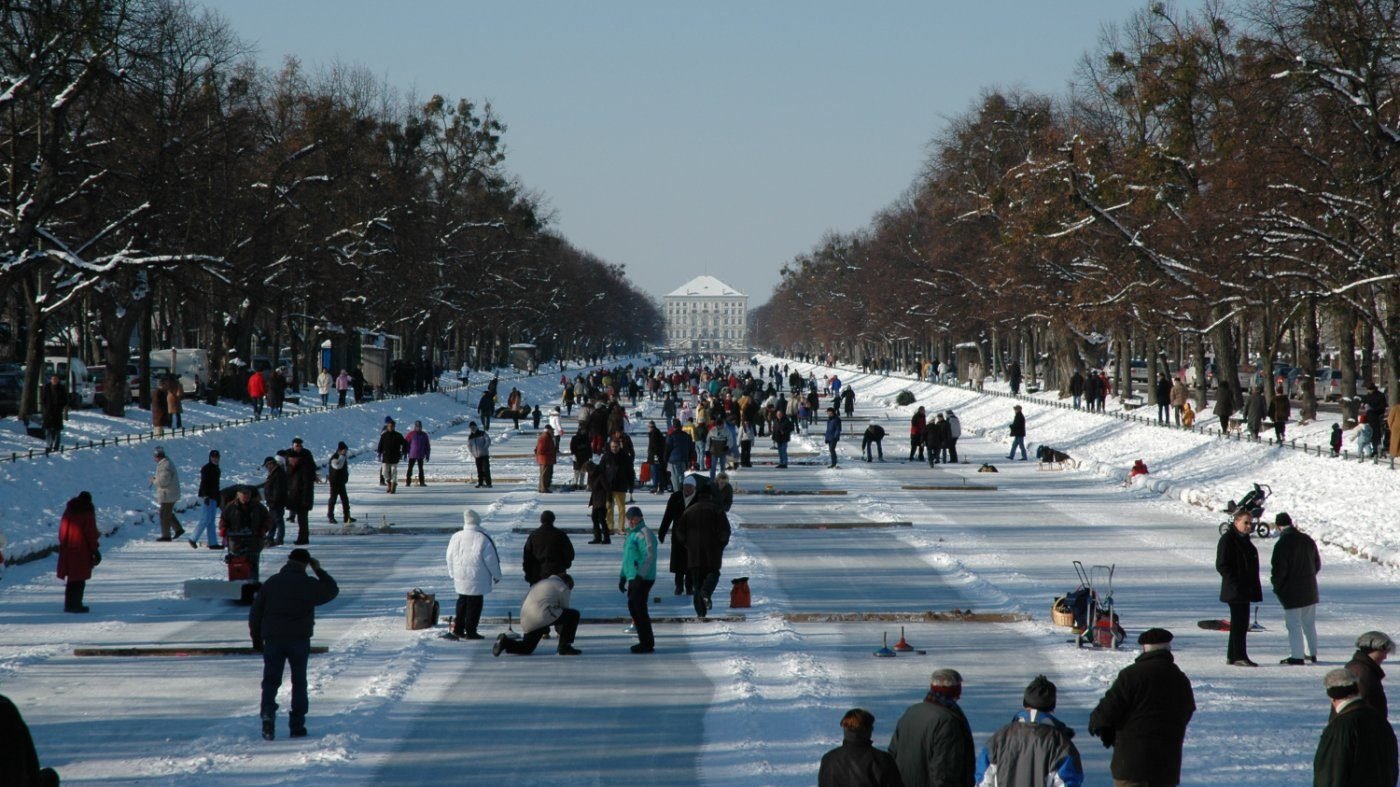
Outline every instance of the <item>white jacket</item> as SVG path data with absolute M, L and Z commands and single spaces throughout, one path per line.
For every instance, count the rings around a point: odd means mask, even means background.
M 552 625 L 561 615 L 563 610 L 570 607 L 571 589 L 559 576 L 549 576 L 533 584 L 521 605 L 520 620 L 522 629 L 526 632 Z
M 316 385 L 319 394 L 324 395 L 328 394 L 333 384 L 333 379 L 327 371 L 323 370 L 317 375 Z
M 172 461 L 167 457 L 162 457 L 157 463 L 153 481 L 156 492 L 156 502 L 159 504 L 180 502 L 180 488 L 178 475 Z
M 498 553 L 492 540 L 476 523 L 468 521 L 461 530 L 454 534 L 447 549 L 446 558 L 449 576 L 453 579 L 455 592 L 460 595 L 486 595 L 502 577 Z

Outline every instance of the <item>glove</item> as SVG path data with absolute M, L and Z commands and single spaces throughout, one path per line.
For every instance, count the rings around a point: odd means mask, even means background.
M 1105 748 L 1113 748 L 1116 738 L 1116 731 L 1111 728 L 1099 730 L 1099 736 Z
M 619 576 L 618 587 L 619 591 L 625 593 L 627 592 L 627 578 Z
M 263 651 L 263 640 L 254 638 L 252 641 L 252 648 L 255 652 L 262 653 Z
M 659 537 L 658 535 L 658 542 L 661 543 L 665 543 L 665 537 L 664 535 L 660 535 Z
M 100 551 L 94 550 L 92 554 L 92 565 L 95 566 L 100 565 L 102 558 Z

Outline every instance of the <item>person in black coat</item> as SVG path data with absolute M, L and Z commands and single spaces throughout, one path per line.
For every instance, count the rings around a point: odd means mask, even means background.
M 40 388 L 40 401 L 41 421 L 45 436 L 47 451 L 59 450 L 61 443 L 61 433 L 63 425 L 64 413 L 69 403 L 69 394 L 57 375 L 52 375 L 48 383 Z
M 1170 419 L 1170 399 L 1172 384 L 1166 374 L 1159 372 L 1157 378 L 1154 390 L 1154 398 L 1157 408 L 1157 419 L 1159 424 L 1168 424 Z
M 1388 702 L 1382 681 L 1386 675 L 1380 665 L 1395 649 L 1395 645 L 1388 635 L 1378 631 L 1368 631 L 1359 636 L 1356 642 L 1357 650 L 1345 668 L 1356 679 L 1362 700 L 1388 718 Z
M 722 556 L 731 536 L 731 528 L 727 517 L 715 499 L 710 487 L 697 489 L 696 499 L 685 509 L 676 528 L 676 542 L 686 548 L 688 573 L 694 592 L 694 606 L 699 617 L 703 620 L 712 606 L 712 595 L 717 585 L 722 567 Z
M 1008 378 L 1012 394 L 1019 395 L 1022 379 L 1022 372 L 1018 361 L 1012 361 L 1007 368 Z
M 1012 439 L 1012 446 L 1007 458 L 1009 461 L 1013 458 L 1018 447 L 1021 452 L 1021 461 L 1027 461 L 1027 456 L 1025 443 L 1026 431 L 1026 421 L 1020 405 L 1015 405 L 1013 419 L 1010 425 L 1009 432 Z
M 1069 382 L 1069 391 L 1072 398 L 1074 409 L 1078 410 L 1081 406 L 1081 402 L 1085 392 L 1085 378 L 1077 368 L 1071 376 Z
M 1126 783 L 1150 784 L 1154 786 L 1179 784 L 1184 739 L 1187 727 L 1196 709 L 1190 680 L 1175 664 L 1170 648 L 1172 633 L 1164 629 L 1154 628 L 1143 632 L 1137 639 L 1143 651 L 1132 664 L 1122 670 L 1089 717 L 1088 732 L 1114 750 L 1110 766 L 1112 777 Z
M 958 702 L 962 694 L 963 678 L 955 669 L 938 669 L 931 674 L 928 692 L 923 700 L 908 707 L 897 721 L 888 748 L 906 784 L 932 787 L 936 785 L 956 785 L 963 787 L 974 784 L 976 767 L 974 743 L 969 723 Z
M 8 697 L 0 694 L 0 784 L 16 787 L 57 787 L 60 782 L 58 775 L 52 768 L 41 768 L 31 734 L 18 709 Z
M 1230 612 L 1227 663 L 1235 666 L 1256 667 L 1256 663 L 1250 660 L 1247 653 L 1246 638 L 1250 625 L 1250 604 L 1262 601 L 1262 591 L 1259 573 L 1259 559 L 1257 550 L 1250 539 L 1250 532 L 1253 525 L 1251 512 L 1242 509 L 1236 512 L 1231 528 L 1221 535 L 1217 548 L 1216 568 L 1221 577 L 1220 600 L 1228 605 Z
M 292 439 L 292 448 L 286 453 L 287 467 L 287 509 L 296 521 L 297 527 L 296 545 L 305 545 L 309 543 L 309 512 L 314 506 L 314 489 L 317 473 L 317 467 L 311 452 L 305 448 L 300 437 Z
M 651 494 L 661 494 L 667 487 L 665 480 L 666 471 L 665 450 L 665 434 L 657 427 L 656 422 L 649 422 L 646 461 L 650 467 L 651 477 Z
M 540 516 L 541 526 L 528 534 L 523 550 L 523 571 L 526 582 L 532 585 L 546 577 L 567 572 L 575 556 L 573 545 L 567 534 L 555 527 L 554 523 L 556 518 L 552 510 L 544 510 Z
M 213 549 L 223 548 L 218 542 L 217 519 L 220 509 L 221 472 L 220 467 L 220 452 L 212 449 L 209 453 L 209 461 L 201 468 L 199 485 L 197 495 L 200 500 L 200 522 L 189 541 L 192 547 L 197 548 L 201 534 L 207 533 L 208 548 Z
M 903 787 L 904 783 L 892 755 L 873 747 L 872 739 L 875 717 L 867 710 L 856 708 L 847 712 L 840 723 L 844 733 L 842 745 L 827 752 L 821 759 L 818 776 L 818 787 Z
M 285 666 L 290 662 L 292 677 L 292 703 L 289 717 L 291 737 L 306 737 L 305 717 L 308 710 L 306 670 L 314 628 L 315 608 L 336 599 L 339 591 L 337 583 L 305 549 L 298 548 L 291 551 L 283 568 L 260 587 L 249 614 L 249 627 L 254 649 L 263 653 L 264 665 L 261 704 L 262 737 L 266 740 L 274 739 L 274 722 L 277 709 L 276 697 L 281 685 Z M 315 574 L 315 580 L 306 575 L 308 565 Z
M 1354 676 L 1344 669 L 1333 669 L 1324 677 L 1323 684 L 1332 706 L 1331 717 L 1320 738 L 1313 763 L 1314 787 L 1394 787 L 1400 777 L 1396 736 L 1386 717 L 1363 700 L 1359 694 L 1360 688 Z
M 697 499 L 697 481 L 695 475 L 687 475 L 681 483 L 680 490 L 672 493 L 668 499 L 658 530 L 658 542 L 664 543 L 668 533 L 673 526 L 678 527 L 680 519 L 686 508 Z M 668 569 L 675 575 L 675 595 L 692 594 L 694 590 L 688 570 L 688 559 L 684 543 L 678 539 L 673 539 Z
M 271 516 L 271 521 L 267 533 L 267 546 L 282 545 L 285 534 L 285 515 L 288 491 L 288 475 L 277 458 L 265 457 L 263 464 L 267 474 L 262 486 L 263 490 L 262 498 Z
M 1285 612 L 1285 622 L 1290 644 L 1290 656 L 1282 660 L 1283 664 L 1300 665 L 1317 660 L 1317 638 L 1315 613 L 1319 598 L 1317 575 L 1321 567 L 1320 555 L 1313 539 L 1295 528 L 1289 515 L 1281 512 L 1276 517 L 1275 524 L 1280 531 L 1271 556 L 1271 586 Z

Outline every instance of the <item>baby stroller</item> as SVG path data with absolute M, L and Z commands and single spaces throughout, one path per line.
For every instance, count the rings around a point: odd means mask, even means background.
M 1233 518 L 1237 511 L 1245 510 L 1251 515 L 1253 531 L 1261 538 L 1268 538 L 1271 532 L 1269 523 L 1261 521 L 1264 513 L 1264 503 L 1271 496 L 1272 490 L 1268 485 L 1255 483 L 1250 491 L 1238 501 L 1230 500 L 1225 511 L 1231 515 L 1231 519 L 1221 523 L 1219 530 L 1221 534 L 1227 533 L 1233 525 Z
M 1116 565 L 1096 565 L 1086 568 L 1080 560 L 1073 562 L 1080 584 L 1075 590 L 1056 600 L 1051 617 L 1057 622 L 1069 624 L 1075 636 L 1074 641 L 1080 649 L 1087 646 L 1098 649 L 1117 649 L 1127 636 L 1120 624 L 1114 605 L 1112 582 Z

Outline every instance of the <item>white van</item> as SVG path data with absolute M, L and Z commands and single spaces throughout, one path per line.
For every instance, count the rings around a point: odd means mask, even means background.
M 51 376 L 57 375 L 69 391 L 70 407 L 81 408 L 94 406 L 96 390 L 91 380 L 86 364 L 77 357 L 45 356 L 43 362 L 43 374 L 39 384 L 46 384 Z
M 151 351 L 149 358 L 153 374 L 156 367 L 161 367 L 179 377 L 182 389 L 186 394 L 195 393 L 199 384 L 207 384 L 209 380 L 209 364 L 207 351 L 202 349 L 171 348 Z

